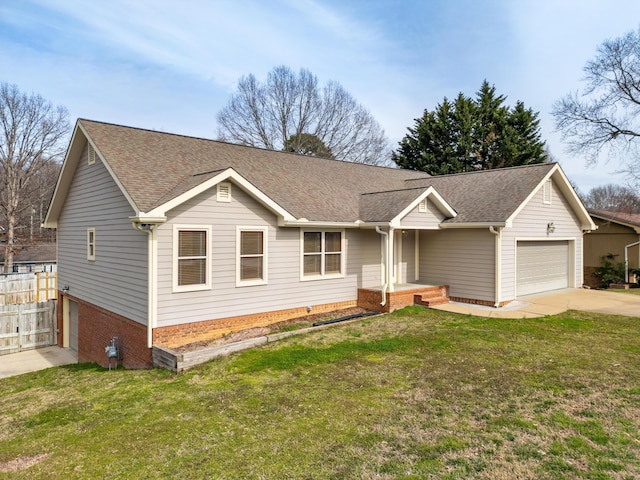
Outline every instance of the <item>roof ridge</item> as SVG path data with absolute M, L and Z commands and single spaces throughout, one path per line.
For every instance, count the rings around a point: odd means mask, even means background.
M 558 162 L 543 162 L 543 163 L 523 165 L 497 168 L 480 170 L 476 170 L 468 172 L 461 172 L 449 174 L 439 175 L 435 175 L 425 178 L 413 178 L 405 179 L 405 182 L 412 181 L 416 181 L 430 179 L 428 180 L 439 178 L 460 176 L 478 174 L 486 174 L 492 172 L 529 168 L 547 166 L 558 165 Z

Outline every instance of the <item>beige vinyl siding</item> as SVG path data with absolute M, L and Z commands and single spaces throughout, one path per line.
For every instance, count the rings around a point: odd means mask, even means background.
M 345 230 L 345 254 L 346 258 L 344 277 L 309 281 L 300 281 L 300 229 L 278 227 L 276 217 L 237 185 L 233 185 L 232 202 L 217 202 L 215 188 L 203 193 L 167 213 L 168 221 L 158 228 L 158 327 L 163 326 L 328 303 L 355 300 L 358 287 L 380 285 L 380 236 L 372 230 Z M 174 224 L 211 226 L 211 289 L 202 291 L 172 293 L 172 233 Z M 268 251 L 266 269 L 269 281 L 264 285 L 236 286 L 236 254 L 237 226 L 266 227 Z
M 147 324 L 147 235 L 133 230 L 128 217 L 135 213 L 99 158 L 90 166 L 87 160 L 87 148 L 85 147 L 58 221 L 58 288 L 68 285 L 70 295 L 143 324 Z M 95 261 L 87 260 L 87 228 L 95 228 Z
M 414 228 L 437 229 L 439 224 L 446 218 L 428 198 L 427 203 L 427 212 L 420 212 L 418 205 L 400 221 L 403 228 Z
M 506 301 L 515 299 L 516 245 L 517 240 L 575 240 L 573 245 L 572 266 L 569 271 L 573 278 L 570 278 L 569 286 L 582 286 L 582 265 L 583 245 L 581 225 L 570 206 L 554 182 L 552 182 L 551 203 L 546 205 L 543 201 L 543 186 L 539 189 L 515 218 L 511 227 L 502 229 L 502 285 L 501 300 Z M 553 233 L 547 234 L 547 224 L 553 222 L 555 229 Z M 572 252 L 571 242 L 569 252 Z
M 400 258 L 396 258 L 396 283 L 409 283 L 415 281 L 415 230 L 396 230 L 396 253 L 401 253 Z M 401 248 L 398 248 L 398 242 L 401 242 Z
M 450 285 L 450 296 L 489 301 L 495 301 L 495 236 L 486 229 L 453 229 L 434 232 L 420 231 L 420 282 L 438 285 Z

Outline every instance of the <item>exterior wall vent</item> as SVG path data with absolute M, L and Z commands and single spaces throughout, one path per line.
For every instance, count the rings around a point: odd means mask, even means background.
M 217 184 L 217 202 L 231 202 L 231 184 L 227 182 Z

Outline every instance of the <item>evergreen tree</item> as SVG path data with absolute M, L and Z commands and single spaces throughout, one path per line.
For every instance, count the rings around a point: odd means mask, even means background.
M 408 128 L 408 133 L 401 141 L 397 150 L 391 156 L 399 167 L 425 171 L 432 175 L 439 175 L 539 163 L 546 161 L 545 144 L 540 137 L 538 114 L 527 108 L 519 100 L 513 109 L 503 105 L 507 97 L 496 94 L 496 89 L 485 80 L 474 98 L 469 98 L 460 93 L 453 104 L 446 98 L 432 112 L 425 110 L 423 116 L 415 121 L 414 128 Z

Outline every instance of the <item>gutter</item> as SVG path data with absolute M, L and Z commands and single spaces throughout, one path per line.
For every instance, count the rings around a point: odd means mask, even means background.
M 489 226 L 489 231 L 496 236 L 495 241 L 495 277 L 494 281 L 495 285 L 495 302 L 494 307 L 497 308 L 500 306 L 501 292 L 501 227 L 498 226 L 497 231 L 494 225 Z

